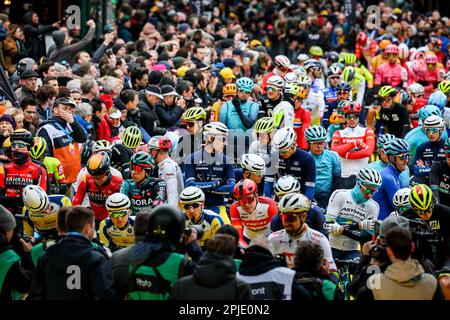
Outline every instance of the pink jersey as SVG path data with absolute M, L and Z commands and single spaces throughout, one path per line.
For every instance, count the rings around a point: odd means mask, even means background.
M 406 82 L 408 79 L 408 74 L 406 69 L 399 64 L 384 63 L 377 68 L 375 78 L 374 85 L 388 84 L 394 87 L 401 87 L 403 82 Z

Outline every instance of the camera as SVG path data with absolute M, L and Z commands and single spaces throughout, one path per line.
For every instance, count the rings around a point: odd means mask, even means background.
M 197 239 L 201 239 L 203 237 L 204 233 L 204 231 L 201 225 L 192 225 L 188 227 L 186 227 L 184 232 L 187 238 L 188 237 L 191 235 L 193 228 L 196 232 L 197 234 Z
M 439 235 L 433 231 L 429 225 L 424 221 L 420 219 L 409 219 L 409 229 L 412 235 L 412 240 L 414 244 L 415 249 L 411 257 L 420 261 L 427 259 L 431 261 L 436 266 L 438 256 L 437 251 L 439 240 Z

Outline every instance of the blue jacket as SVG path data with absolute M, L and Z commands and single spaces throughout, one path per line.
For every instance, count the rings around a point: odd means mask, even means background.
M 243 113 L 245 117 L 249 120 L 250 126 L 246 126 L 242 121 L 232 101 L 228 101 L 222 104 L 220 111 L 219 120 L 223 123 L 230 129 L 241 129 L 245 131 L 251 128 L 258 116 L 259 108 L 259 104 L 249 100 L 245 102 L 240 104 Z
M 315 194 L 328 194 L 330 197 L 333 190 L 333 183 L 341 174 L 341 160 L 339 156 L 336 152 L 329 150 L 325 150 L 322 154 L 318 156 L 310 152 L 310 153 L 314 159 L 316 167 L 316 179 Z
M 400 172 L 398 172 L 393 166 L 389 165 L 381 171 L 382 185 L 374 195 L 373 200 L 379 204 L 380 211 L 379 213 L 378 220 L 383 220 L 390 215 L 391 212 L 395 211 L 395 207 L 392 200 L 395 194 L 402 186 L 399 176 Z

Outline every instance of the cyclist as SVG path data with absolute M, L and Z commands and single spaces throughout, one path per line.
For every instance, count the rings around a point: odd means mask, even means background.
M 445 75 L 445 71 L 440 63 L 438 63 L 438 57 L 433 53 L 428 53 L 425 57 L 426 68 L 427 69 L 417 75 L 417 81 L 424 86 L 425 90 L 425 98 L 428 98 L 429 96 L 434 90 L 440 81 L 444 80 Z
M 152 177 L 156 166 L 155 160 L 148 154 L 143 152 L 137 152 L 132 157 L 130 162 L 131 174 L 132 178 L 124 181 L 120 188 L 120 193 L 125 194 L 131 200 L 131 210 L 133 217 L 141 210 L 148 207 L 155 207 L 166 202 L 167 198 L 166 191 L 166 184 L 164 180 Z
M 307 213 L 310 209 L 311 205 L 310 200 L 302 194 L 295 193 L 291 193 L 284 196 L 279 203 L 279 208 L 281 212 L 282 221 L 284 229 L 271 233 L 268 239 L 272 245 L 274 254 L 284 255 L 288 267 L 293 267 L 293 257 L 298 244 L 302 241 L 311 241 L 320 245 L 324 252 L 324 256 L 327 260 L 330 272 L 336 273 L 337 269 L 333 257 L 329 241 L 324 235 L 308 226 L 305 222 L 307 217 Z
M 394 195 L 393 199 L 393 203 L 395 207 L 395 211 L 394 211 L 389 215 L 392 216 L 402 216 L 405 211 L 410 209 L 411 205 L 409 199 L 409 195 L 412 189 L 408 188 L 402 188 L 397 191 Z
M 307 72 L 307 74 L 311 79 L 311 88 L 312 92 L 316 92 L 316 93 L 325 88 L 324 80 L 322 74 L 323 66 L 318 60 L 314 59 L 309 59 L 304 63 L 304 67 Z
M 403 185 L 399 175 L 406 170 L 410 155 L 410 148 L 408 143 L 402 139 L 396 138 L 383 146 L 385 154 L 388 156 L 389 162 L 387 166 L 382 171 L 381 169 L 382 184 L 378 191 L 373 198 L 379 204 L 379 211 L 378 220 L 384 220 L 395 208 L 392 201 L 394 195 L 398 190 L 409 186 L 409 184 Z
M 368 167 L 372 168 L 380 172 L 385 168 L 386 168 L 389 163 L 389 156 L 386 154 L 385 149 L 388 145 L 388 143 L 396 139 L 395 135 L 386 134 L 379 137 L 377 141 L 377 145 L 379 152 L 379 156 L 380 156 L 379 160 L 375 161 L 376 162 L 369 163 Z M 409 185 L 410 176 L 410 172 L 407 166 L 406 169 L 400 173 L 399 177 L 402 185 L 406 187 Z
M 197 240 L 200 246 L 204 246 L 206 240 L 212 237 L 224 223 L 221 217 L 212 211 L 205 209 L 205 195 L 201 189 L 196 187 L 186 187 L 180 194 L 180 202 L 184 210 L 186 217 L 186 228 L 197 226 L 202 230 L 203 234 L 200 238 L 199 234 Z
M 289 72 L 290 61 L 289 58 L 283 55 L 276 55 L 273 61 L 275 68 L 270 72 L 264 75 L 262 82 L 262 93 L 266 95 L 266 92 L 267 82 L 270 77 L 274 75 L 281 76 L 279 77 L 284 78 L 285 74 Z
M 224 101 L 225 102 L 230 101 L 234 99 L 236 97 L 237 93 L 236 84 L 232 83 L 229 83 L 224 85 L 222 91 L 222 100 L 218 99 L 213 105 L 211 109 L 210 120 L 210 122 L 214 122 L 219 121 L 220 109 Z
M 249 149 L 249 153 L 258 155 L 263 158 L 267 164 L 271 154 L 271 145 L 273 137 L 276 131 L 274 119 L 271 117 L 263 117 L 258 120 L 255 124 L 253 130 L 255 137 L 256 135 L 256 140 L 251 143 Z
M 270 223 L 272 219 L 278 212 L 278 207 L 275 201 L 269 198 L 258 195 L 256 183 L 249 179 L 245 179 L 238 182 L 234 189 L 234 196 L 238 202 L 233 203 L 230 208 L 230 214 L 232 225 L 239 231 L 241 244 L 248 245 L 250 241 L 256 239 L 260 236 L 268 236 L 270 233 Z
M 96 220 L 96 226 L 98 227 L 99 223 L 108 217 L 108 212 L 105 207 L 105 203 L 108 197 L 112 194 L 118 192 L 123 182 L 122 178 L 112 175 L 110 169 L 110 158 L 106 152 L 101 152 L 90 157 L 88 161 L 87 168 L 88 173 L 83 176 L 73 200 L 73 206 L 81 205 L 84 199 L 85 195 L 87 195 L 90 203 L 90 207 L 94 212 Z
M 201 150 L 202 146 L 203 139 L 202 135 L 203 127 L 206 122 L 206 114 L 205 110 L 201 107 L 194 107 L 186 109 L 182 116 L 182 124 L 186 127 L 187 133 L 182 135 L 179 139 L 176 152 L 175 153 L 175 161 L 178 163 L 182 162 L 182 159 L 188 155 L 196 151 Z
M 450 299 L 450 215 L 450 208 L 441 204 L 435 204 L 433 200 L 433 195 L 432 190 L 426 185 L 420 184 L 412 187 L 411 192 L 409 196 L 409 200 L 411 204 L 411 209 L 404 212 L 404 216 L 409 219 L 415 219 L 419 218 L 425 222 L 433 231 L 439 235 L 439 240 L 437 248 L 437 260 L 435 265 L 437 270 L 439 270 L 439 281 L 443 294 L 446 299 Z
M 301 192 L 307 196 L 311 201 L 314 197 L 315 180 L 316 172 L 315 163 L 313 157 L 307 152 L 297 147 L 297 139 L 295 131 L 292 127 L 286 127 L 278 130 L 275 134 L 273 140 L 273 146 L 278 151 L 279 156 L 276 173 L 277 178 L 287 175 L 291 175 L 300 181 L 301 187 Z M 270 185 L 270 190 L 273 190 L 273 183 L 268 182 Z
M 377 121 L 375 132 L 379 135 L 385 133 L 389 133 L 399 138 L 403 138 L 411 129 L 408 111 L 406 110 L 405 106 L 398 103 L 394 102 L 394 97 L 397 93 L 396 89 L 389 85 L 387 85 L 380 88 L 378 92 L 381 107 L 379 111 L 379 115 L 380 121 Z
M 419 146 L 424 143 L 428 141 L 428 139 L 423 123 L 428 117 L 432 115 L 436 115 L 441 117 L 441 113 L 438 107 L 431 105 L 425 105 L 418 112 L 420 123 L 422 124 L 408 132 L 404 139 L 410 144 L 411 152 L 411 162 L 409 165 L 412 167 L 413 164 L 412 161 L 415 157 L 416 151 Z M 447 139 L 448 135 L 446 130 L 442 134 L 442 139 Z
M 113 252 L 123 248 L 128 247 L 134 244 L 134 220 L 129 217 L 131 210 L 131 204 L 130 200 L 126 195 L 119 193 L 114 193 L 107 198 L 105 206 L 109 214 L 109 218 L 107 218 L 100 223 L 99 230 L 99 240 Z
M 425 120 L 423 124 L 429 141 L 422 144 L 417 148 L 414 162 L 414 177 L 413 181 L 418 184 L 422 183 L 427 184 L 429 183 L 429 176 L 432 165 L 435 162 L 443 161 L 446 159 L 444 145 L 446 140 L 442 139 L 442 134 L 445 129 L 445 125 L 443 119 L 436 115 L 432 115 Z
M 305 136 L 309 146 L 309 152 L 314 159 L 316 168 L 316 184 L 314 198 L 320 207 L 326 208 L 329 199 L 341 175 L 341 162 L 338 154 L 333 151 L 325 149 L 326 143 L 326 130 L 320 126 L 311 126 L 305 131 Z
M 373 230 L 375 221 L 377 220 L 379 212 L 379 206 L 372 198 L 382 183 L 382 179 L 379 172 L 371 168 L 365 168 L 359 169 L 357 177 L 357 182 L 353 189 L 344 189 L 336 190 L 331 196 L 327 210 L 327 219 L 329 223 L 330 242 L 334 258 L 341 260 L 351 260 L 360 257 L 360 253 L 358 249 L 359 241 L 355 239 L 348 234 L 350 227 L 356 226 L 357 229 L 368 232 Z
M 341 158 L 342 162 L 341 167 L 341 177 L 339 183 L 339 188 L 347 189 L 355 186 L 356 174 L 361 168 L 367 166 L 370 155 L 374 152 L 375 143 L 373 129 L 364 127 L 359 124 L 359 116 L 362 109 L 360 105 L 356 102 L 348 102 L 343 105 L 343 112 L 347 122 L 346 128 L 334 132 L 331 144 L 331 150 L 337 152 Z
M 362 105 L 364 96 L 365 93 L 366 81 L 365 77 L 359 73 L 355 67 L 351 66 L 348 66 L 343 69 L 341 77 L 342 81 L 349 84 L 351 87 L 351 99 L 349 100 L 355 101 Z
M 136 126 L 131 126 L 126 128 L 123 132 L 121 137 L 122 143 L 116 143 L 112 145 L 111 152 L 111 165 L 119 171 L 124 179 L 129 179 L 131 175 L 130 168 L 130 160 L 134 150 L 141 144 L 142 140 L 142 132 L 140 128 Z
M 435 161 L 432 165 L 430 172 L 429 184 L 434 196 L 435 202 L 448 206 L 450 206 L 450 139 L 446 139 L 444 146 L 445 156 L 445 160 L 439 161 Z
M 442 92 L 448 97 L 450 93 L 450 80 L 447 79 L 442 81 L 438 84 L 437 89 Z M 448 105 L 449 100 L 447 99 L 448 100 L 447 103 Z
M 345 128 L 347 123 L 347 119 L 346 119 L 343 111 L 343 107 L 349 102 L 348 100 L 344 100 L 339 102 L 335 112 L 330 117 L 330 125 L 327 130 L 327 143 L 330 144 L 335 131 L 344 129 Z
M 237 181 L 244 179 L 249 179 L 256 183 L 258 188 L 258 194 L 264 195 L 264 181 L 268 176 L 265 175 L 265 168 L 266 164 L 263 158 L 255 154 L 243 154 L 240 163 L 242 168 L 235 168 L 235 177 Z M 270 189 L 267 194 L 271 195 Z M 273 177 L 268 177 L 271 178 L 273 181 Z
M 336 110 L 338 102 L 337 93 L 338 84 L 341 77 L 342 71 L 339 67 L 335 65 L 331 65 L 328 71 L 328 84 L 326 88 L 322 90 L 323 92 L 325 103 L 325 107 L 323 116 L 322 121 L 322 125 L 327 129 L 330 124 L 329 120 L 331 116 Z
M 47 190 L 47 173 L 43 166 L 33 162 L 30 158 L 30 150 L 34 143 L 34 139 L 30 132 L 23 129 L 16 129 L 10 136 L 12 155 L 12 162 L 0 166 L 0 203 L 6 207 L 10 211 L 14 214 L 20 214 L 23 206 L 22 193 L 24 187 L 28 185 L 39 185 L 43 190 Z
M 301 186 L 298 180 L 293 177 L 288 175 L 289 176 L 283 176 L 278 179 L 274 186 L 274 192 L 278 203 L 284 195 L 291 193 L 300 193 Z M 325 228 L 325 210 L 313 203 L 311 203 L 311 208 L 307 213 L 307 217 L 305 221 L 310 227 L 328 237 L 328 232 Z M 271 230 L 274 232 L 283 229 L 282 219 L 279 212 L 271 221 Z
M 198 187 L 204 191 L 206 198 L 205 205 L 207 209 L 211 210 L 220 215 L 226 224 L 231 223 L 226 212 L 224 199 L 224 195 L 232 196 L 233 189 L 235 184 L 235 178 L 232 160 L 223 153 L 229 131 L 227 127 L 222 123 L 218 122 L 214 122 L 209 124 L 204 132 L 205 144 L 204 148 L 189 155 L 184 159 L 185 175 L 185 186 L 193 186 Z
M 312 79 L 308 76 L 298 78 L 298 85 L 300 89 L 296 96 L 301 98 L 301 107 L 310 112 L 311 116 L 311 124 L 319 125 L 324 113 L 325 107 L 325 103 L 323 93 L 322 91 L 315 92 L 311 90 Z
M 378 48 L 380 49 L 380 53 L 371 59 L 371 64 L 370 62 L 371 69 L 372 70 L 370 70 L 372 74 L 376 74 L 377 68 L 388 61 L 388 56 L 386 52 L 386 48 L 391 44 L 391 41 L 386 39 L 382 39 L 378 44 Z
M 47 172 L 50 194 L 66 194 L 66 187 L 65 178 L 63 170 L 61 163 L 57 158 L 46 156 L 47 143 L 46 140 L 40 137 L 34 137 L 34 144 L 30 150 L 30 155 L 33 159 L 43 163 L 45 166 Z
M 327 61 L 323 58 L 324 54 L 323 49 L 319 46 L 311 46 L 309 50 L 309 55 L 311 56 L 312 60 L 314 60 L 320 63 L 321 69 L 322 70 L 323 70 L 325 74 L 328 73 L 328 66 Z
M 398 56 L 399 52 L 398 46 L 394 44 L 390 44 L 385 51 L 388 57 L 387 62 L 381 65 L 376 69 L 375 76 L 375 86 L 385 85 L 389 85 L 395 88 L 406 88 L 408 79 L 408 72 L 399 62 Z
M 450 124 L 450 109 L 449 109 L 445 107 L 447 103 L 447 96 L 442 92 L 438 90 L 437 90 L 431 94 L 428 99 L 427 104 L 429 105 L 433 105 L 439 108 L 441 112 L 442 117 L 447 125 Z
M 425 89 L 424 88 L 421 84 L 417 83 L 412 83 L 408 88 L 408 90 L 409 94 L 412 99 L 412 110 L 407 110 L 410 114 L 411 123 L 413 128 L 416 128 L 418 125 L 418 121 L 419 117 L 418 112 L 423 106 L 427 104 L 427 100 L 424 97 L 425 93 Z
M 158 165 L 158 177 L 166 182 L 168 204 L 178 207 L 178 195 L 184 188 L 183 176 L 180 168 L 176 162 L 170 158 L 170 154 L 172 147 L 172 143 L 170 139 L 162 136 L 155 136 L 150 139 L 148 145 L 150 149 L 149 152 Z
M 273 109 L 281 102 L 283 101 L 283 91 L 284 81 L 282 77 L 274 75 L 267 79 L 266 91 L 266 95 L 260 99 L 260 106 L 258 118 L 267 117 L 271 117 L 273 113 Z

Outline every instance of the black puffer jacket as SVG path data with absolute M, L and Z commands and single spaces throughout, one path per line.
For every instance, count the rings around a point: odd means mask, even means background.
M 211 252 L 206 252 L 199 261 L 194 271 L 193 275 L 182 278 L 173 286 L 172 297 L 173 300 L 253 300 L 253 296 L 248 284 L 236 278 L 236 273 L 234 261 L 230 255 Z
M 24 25 L 23 28 L 26 41 L 25 46 L 29 53 L 29 57 L 33 58 L 37 62 L 40 58 L 46 54 L 45 49 L 45 39 L 44 34 L 49 32 L 55 29 L 50 25 L 32 24 L 31 19 L 34 12 L 27 12 L 23 17 L 22 21 Z
M 140 90 L 138 107 L 140 111 L 140 122 L 141 126 L 145 129 L 150 136 L 160 135 L 164 135 L 166 133 L 166 129 L 162 128 L 156 111 L 156 107 L 149 103 L 144 92 Z

